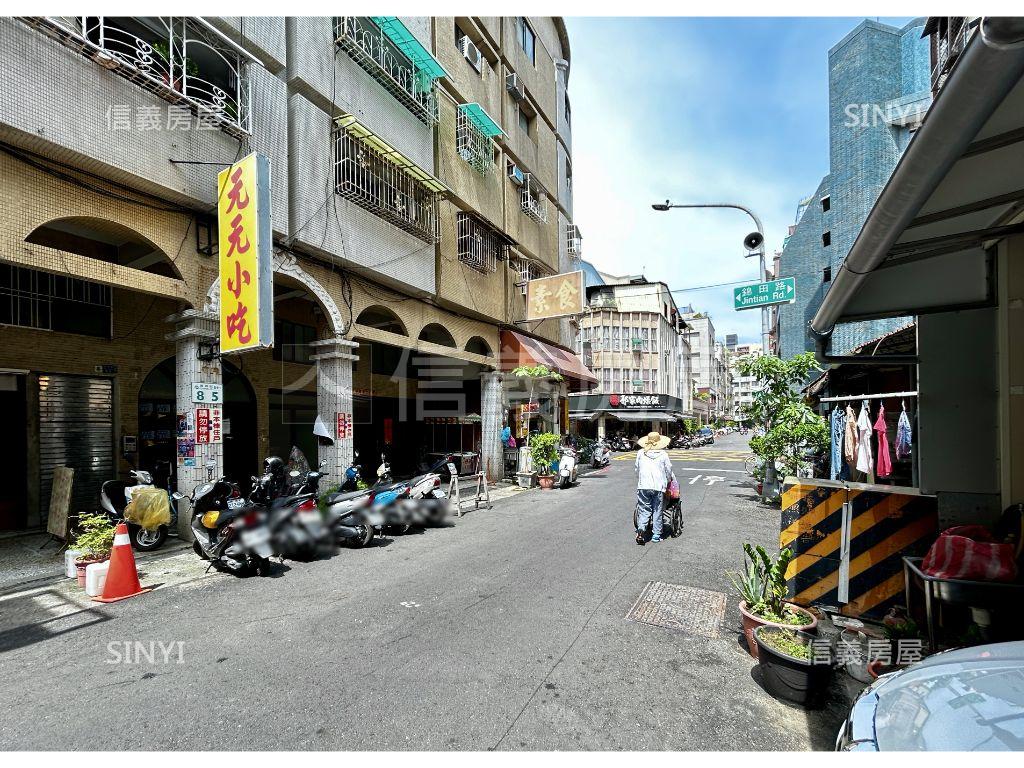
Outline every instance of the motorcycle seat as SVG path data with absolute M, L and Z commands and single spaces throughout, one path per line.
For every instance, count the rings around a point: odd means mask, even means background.
M 339 493 L 331 493 L 326 499 L 326 504 L 331 504 L 346 501 L 366 495 L 370 493 L 370 489 L 364 489 L 349 492 Z

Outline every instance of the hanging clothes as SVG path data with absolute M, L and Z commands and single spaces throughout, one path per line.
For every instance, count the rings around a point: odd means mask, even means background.
M 912 430 L 910 420 L 904 405 L 898 421 L 895 445 L 895 454 L 897 460 L 904 460 L 909 458 L 911 454 L 912 444 Z
M 850 476 L 856 470 L 858 434 L 857 429 L 857 419 L 852 407 L 848 404 L 845 410 L 845 428 L 846 434 L 844 444 L 844 457 Z
M 830 419 L 831 465 L 831 480 L 842 478 L 844 466 L 843 452 L 846 424 L 846 416 L 838 405 L 833 410 Z
M 872 471 L 872 456 L 871 441 L 872 427 L 869 416 L 867 405 L 865 401 L 857 418 L 857 430 L 858 434 L 856 470 L 870 475 Z
M 874 430 L 877 434 L 878 451 L 876 473 L 878 478 L 888 477 L 892 471 L 889 447 L 887 436 L 887 425 L 885 419 L 885 411 L 884 404 L 880 404 L 879 410 L 877 418 L 874 425 Z

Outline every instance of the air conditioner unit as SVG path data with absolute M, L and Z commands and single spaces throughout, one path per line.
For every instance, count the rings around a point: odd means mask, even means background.
M 506 74 L 506 89 L 516 102 L 523 100 L 525 96 L 517 74 L 510 72 Z
M 466 59 L 474 68 L 477 72 L 481 72 L 482 64 L 482 53 L 472 41 L 466 35 L 460 39 L 460 49 L 463 55 Z
M 508 165 L 508 177 L 518 186 L 522 186 L 525 182 L 525 174 L 516 164 L 509 162 Z

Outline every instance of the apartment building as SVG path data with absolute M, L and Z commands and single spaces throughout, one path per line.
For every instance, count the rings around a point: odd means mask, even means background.
M 594 435 L 604 436 L 618 431 L 640 434 L 646 429 L 675 429 L 678 419 L 692 415 L 692 374 L 690 368 L 690 351 L 684 334 L 685 324 L 669 288 L 665 283 L 649 281 L 643 276 L 617 276 L 601 273 L 584 263 L 587 280 L 588 312 L 580 318 L 576 349 L 597 378 L 596 386 L 588 393 L 570 397 L 570 416 L 584 434 L 588 432 L 586 425 L 595 423 Z
M 829 171 L 813 193 L 799 202 L 794 221 L 785 240 L 780 262 L 780 277 L 796 277 L 796 301 L 778 308 L 780 355 L 785 358 L 814 348 L 806 328 L 840 269 L 873 205 L 931 104 L 929 41 L 921 38 L 925 19 L 917 19 L 900 28 L 870 20 L 863 21 L 828 52 L 829 101 Z M 834 329 L 832 350 L 838 354 L 907 324 L 906 317 L 847 324 Z
M 293 446 L 327 461 L 329 476 L 340 477 L 356 448 L 369 457 L 387 449 L 397 467 L 412 467 L 431 453 L 455 450 L 492 475 L 501 473 L 500 430 L 508 418 L 508 334 L 528 340 L 533 355 L 564 369 L 568 388 L 590 386 L 590 374 L 567 348 L 569 321 L 552 320 L 511 330 L 524 316 L 523 279 L 573 269 L 581 238 L 572 226 L 568 35 L 561 18 L 479 17 L 24 17 L 0 19 L 4 87 L 0 107 L 0 167 L 5 182 L 0 273 L 1 397 L 19 425 L 9 441 L 28 478 L 0 498 L 0 529 L 32 528 L 44 523 L 54 465 L 74 467 L 73 508 L 92 508 L 101 483 L 137 466 L 173 476 L 180 491 L 221 473 L 245 481 L 267 454 L 287 455 Z M 219 354 L 218 173 L 252 152 L 268 158 L 269 182 L 259 201 L 271 209 L 274 346 L 234 355 Z M 222 430 L 209 442 L 195 432 L 196 385 L 220 386 Z
M 693 312 L 691 307 L 681 315 L 687 327 L 685 334 L 690 350 L 694 400 L 702 404 L 697 407 L 702 421 L 731 418 L 732 383 L 729 365 L 729 353 L 724 343 L 716 341 L 715 330 L 712 320 L 707 313 Z
M 732 376 L 732 411 L 733 419 L 737 421 L 749 421 L 749 408 L 753 403 L 755 394 L 763 387 L 756 377 L 743 375 L 736 369 L 739 358 L 751 356 L 756 357 L 764 355 L 763 344 L 737 344 L 730 358 L 730 368 Z

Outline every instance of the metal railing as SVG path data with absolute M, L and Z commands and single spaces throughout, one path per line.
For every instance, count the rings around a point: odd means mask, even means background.
M 335 18 L 335 41 L 363 69 L 424 123 L 429 125 L 438 122 L 438 108 L 435 88 L 433 79 L 418 71 L 411 61 L 398 49 L 377 25 L 368 17 L 344 16 Z
M 933 92 L 938 90 L 943 84 L 947 75 L 953 64 L 962 52 L 973 34 L 975 27 L 966 18 L 961 20 L 961 26 L 952 34 L 939 37 L 937 32 L 936 53 L 936 62 L 931 74 L 931 84 Z M 951 22 L 955 17 L 947 18 L 947 23 Z
M 364 143 L 345 128 L 338 127 L 335 133 L 335 191 L 339 195 L 426 242 L 437 242 L 440 238 L 438 216 L 439 194 L 420 182 L 381 153 Z
M 578 226 L 570 223 L 567 227 L 567 253 L 572 257 L 579 259 L 582 253 L 582 237 Z
M 251 133 L 251 92 L 242 56 L 215 33 L 198 21 L 183 17 L 26 17 L 25 22 L 77 49 L 103 67 L 119 74 L 173 103 L 186 103 L 195 111 L 200 121 L 218 125 L 233 134 Z
M 527 173 L 524 178 L 524 182 L 521 189 L 521 209 L 530 218 L 539 223 L 547 223 L 547 200 L 545 192 L 533 179 L 532 174 Z
M 494 149 L 492 140 L 481 131 L 470 119 L 464 110 L 458 108 L 456 119 L 456 146 L 458 154 L 476 171 L 482 175 L 487 176 L 493 173 L 494 167 Z
M 457 253 L 460 261 L 483 273 L 492 273 L 496 271 L 498 261 L 507 257 L 508 245 L 499 234 L 468 214 L 459 212 L 457 216 Z

